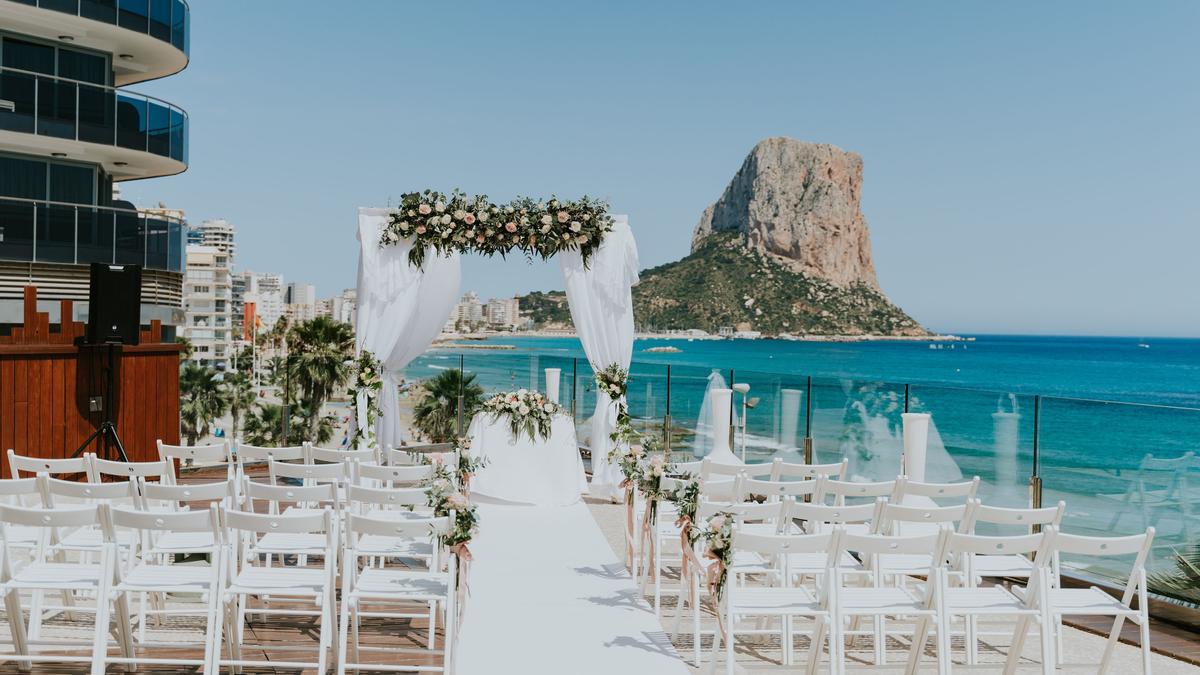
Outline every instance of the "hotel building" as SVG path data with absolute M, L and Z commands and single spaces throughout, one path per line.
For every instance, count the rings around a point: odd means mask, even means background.
M 188 168 L 188 118 L 184 111 L 173 104 L 125 89 L 130 85 L 178 73 L 188 65 L 189 5 L 180 0 L 0 0 L 0 324 L 20 323 L 21 299 L 24 286 L 34 284 L 56 322 L 57 300 L 77 300 L 77 321 L 86 318 L 90 262 L 142 265 L 141 320 L 144 325 L 155 319 L 163 322 L 168 340 L 183 321 L 183 286 L 185 223 L 165 209 L 141 210 L 114 196 L 114 183 L 177 174 Z

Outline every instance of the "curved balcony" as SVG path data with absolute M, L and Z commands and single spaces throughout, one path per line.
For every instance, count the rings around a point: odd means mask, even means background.
M 190 44 L 190 8 L 186 0 L 0 0 L 0 22 L 6 29 L 51 40 L 70 38 L 72 43 L 112 54 L 115 83 L 122 85 L 163 77 L 178 72 L 187 66 Z
M 10 68 L 0 68 L 0 146 L 101 164 L 117 180 L 170 175 L 185 171 L 188 159 L 188 116 L 182 109 L 162 100 L 128 91 Z
M 138 264 L 147 269 L 180 273 L 184 266 L 185 222 L 172 217 L 119 208 L 68 204 L 54 201 L 0 198 L 0 261 L 82 264 L 97 262 L 116 264 Z

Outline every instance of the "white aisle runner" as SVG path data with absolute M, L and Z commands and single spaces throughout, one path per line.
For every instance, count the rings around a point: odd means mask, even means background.
M 637 589 L 583 503 L 567 507 L 540 507 L 485 504 L 479 505 L 480 532 L 470 547 L 474 558 L 470 575 L 470 588 L 458 652 L 459 675 L 562 675 L 627 675 L 688 673 L 648 605 L 638 597 Z

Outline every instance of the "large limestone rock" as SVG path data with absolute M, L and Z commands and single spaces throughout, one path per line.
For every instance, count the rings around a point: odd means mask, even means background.
M 759 142 L 749 154 L 719 200 L 705 210 L 693 236 L 692 251 L 713 232 L 735 231 L 744 235 L 748 246 L 773 258 L 797 272 L 825 280 L 840 288 L 860 284 L 878 290 L 878 283 L 872 261 L 868 226 L 860 208 L 863 162 L 859 155 L 828 144 L 815 144 L 784 137 L 772 137 Z

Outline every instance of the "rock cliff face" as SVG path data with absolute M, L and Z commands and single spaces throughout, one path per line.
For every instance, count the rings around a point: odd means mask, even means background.
M 772 137 L 759 142 L 749 154 L 719 200 L 705 210 L 693 234 L 692 251 L 697 251 L 706 238 L 715 233 L 736 232 L 741 234 L 748 248 L 766 255 L 794 271 L 845 288 L 860 284 L 874 290 L 880 290 L 872 261 L 868 226 L 860 208 L 863 162 L 861 156 L 827 144 L 814 144 L 783 137 Z

